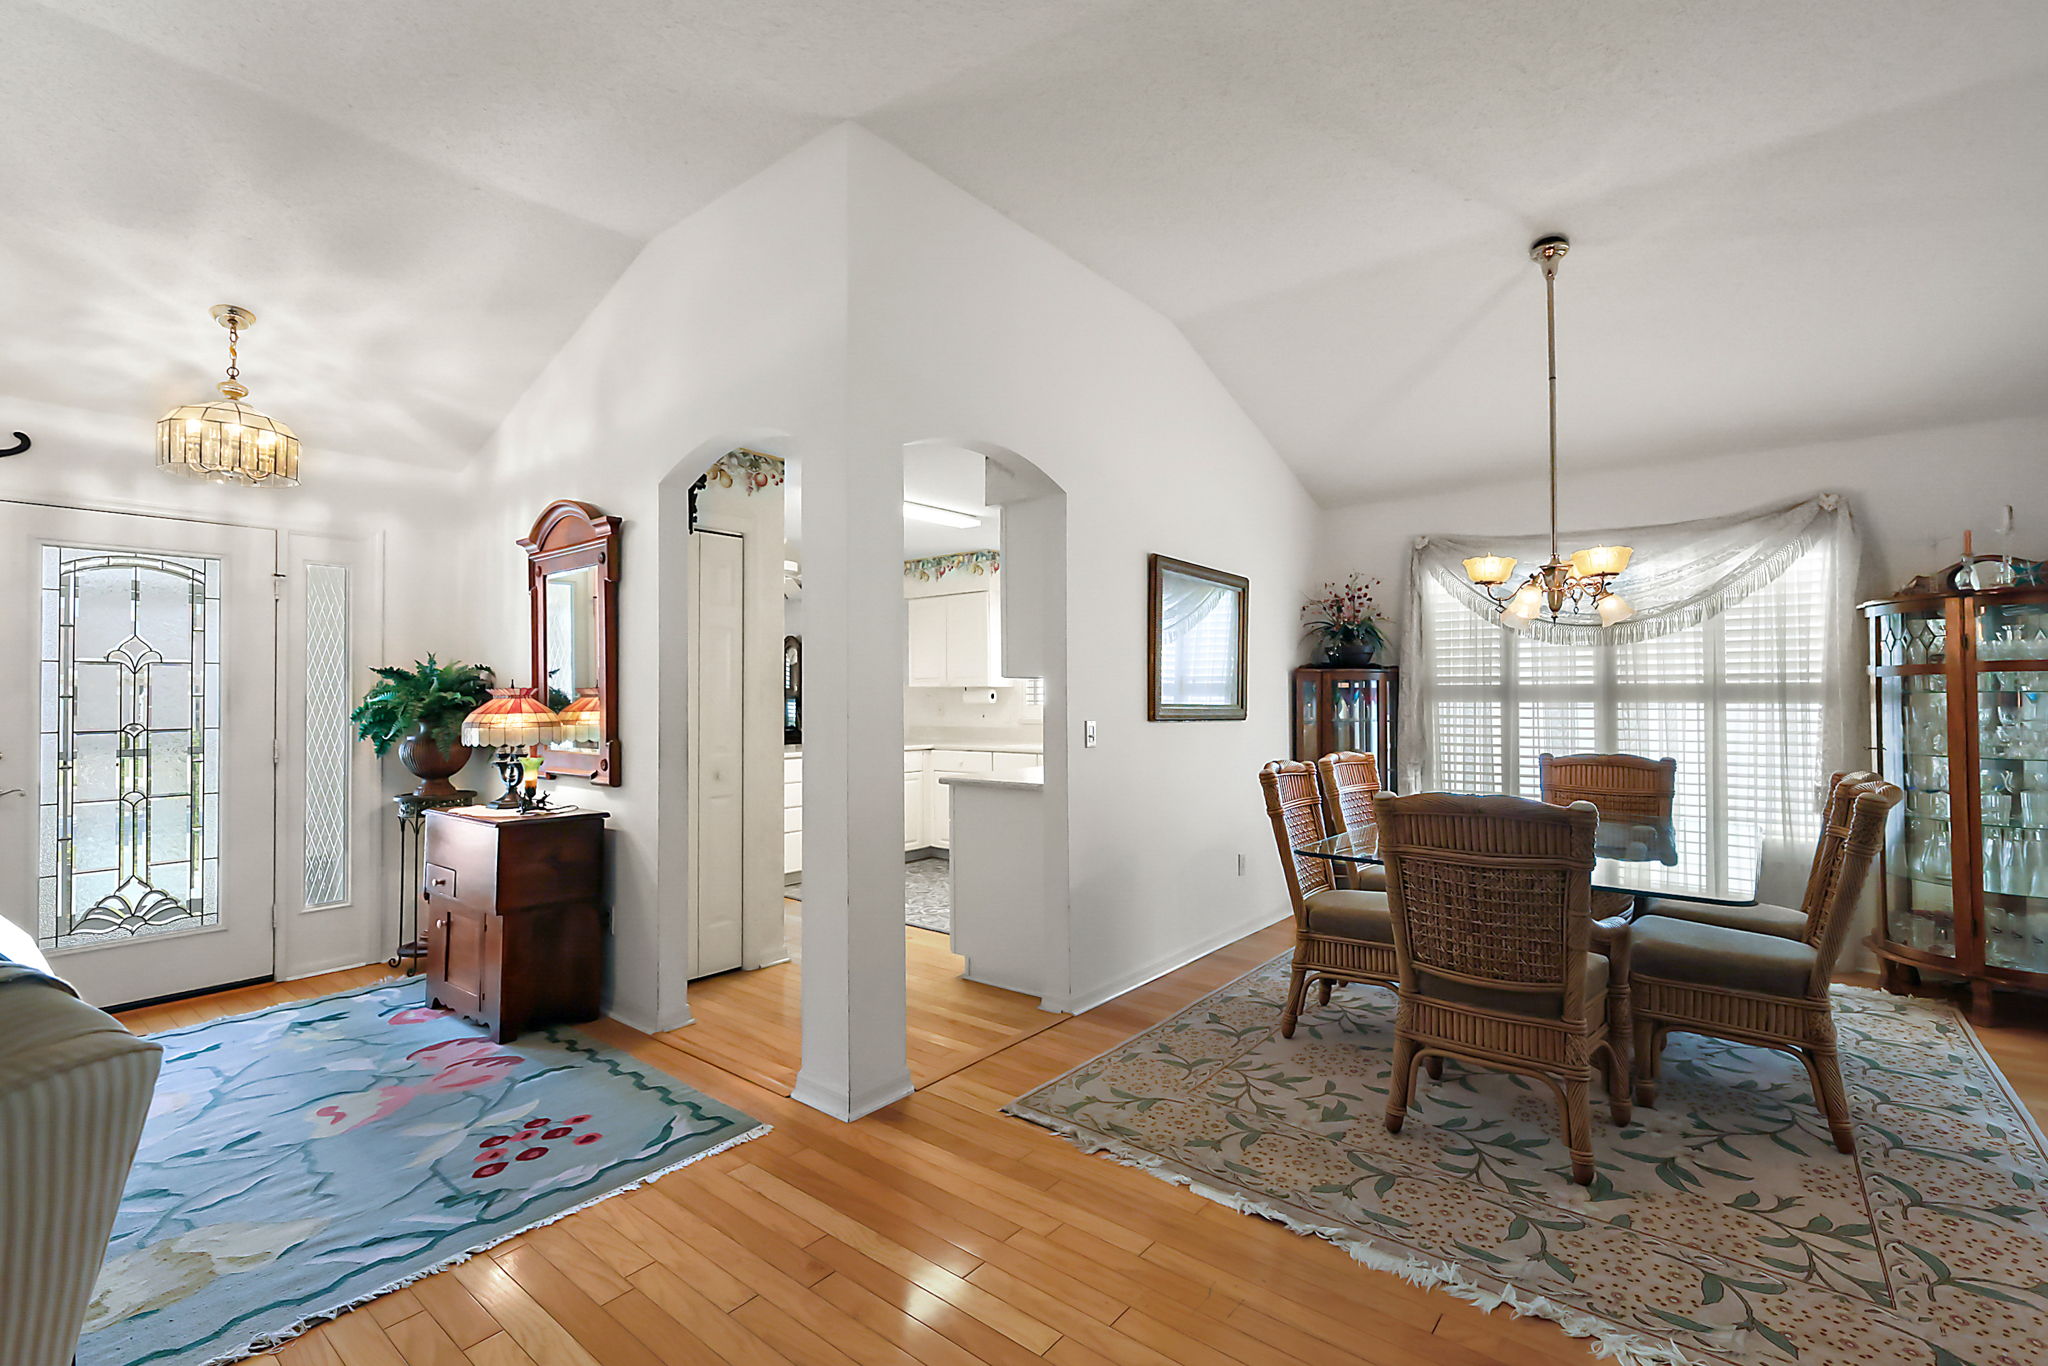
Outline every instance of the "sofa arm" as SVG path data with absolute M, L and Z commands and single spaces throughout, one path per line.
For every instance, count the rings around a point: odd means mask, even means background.
M 54 982 L 24 978 L 0 988 L 0 1305 L 0 1361 L 12 1366 L 67 1366 L 73 1358 L 153 1093 L 163 1049 L 130 1033 L 108 1015 L 72 997 Z

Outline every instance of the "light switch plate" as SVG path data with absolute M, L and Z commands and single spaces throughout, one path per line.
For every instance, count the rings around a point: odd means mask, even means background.
M 1084 747 L 1093 748 L 1097 746 L 1097 723 L 1091 719 L 1084 723 L 1085 728 L 1084 737 Z

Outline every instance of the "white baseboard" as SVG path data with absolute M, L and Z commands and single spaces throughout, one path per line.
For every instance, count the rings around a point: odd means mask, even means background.
M 1078 991 L 1062 1003 L 1047 997 L 1042 1008 L 1073 1014 L 1082 1013 L 1171 972 L 1252 933 L 1288 918 L 1292 912 L 1273 913 L 1269 910 L 1186 948 L 1172 951 L 1148 964 L 1099 986 Z
M 853 1097 L 849 1103 L 843 1103 L 838 1095 L 810 1082 L 800 1073 L 790 1094 L 791 1098 L 836 1119 L 851 1122 L 912 1094 L 914 1086 L 907 1070 L 898 1078 L 890 1080 L 870 1089 L 867 1094 Z
M 274 972 L 274 979 L 281 982 L 294 981 L 329 973 L 367 966 L 385 964 L 383 959 L 357 959 L 350 955 L 344 955 L 334 961 L 290 966 L 279 965 Z

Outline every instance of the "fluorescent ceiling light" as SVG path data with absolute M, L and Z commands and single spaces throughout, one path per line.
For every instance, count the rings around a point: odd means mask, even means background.
M 902 503 L 904 519 L 960 528 L 970 528 L 980 526 L 983 519 L 979 516 L 937 506 L 906 500 Z

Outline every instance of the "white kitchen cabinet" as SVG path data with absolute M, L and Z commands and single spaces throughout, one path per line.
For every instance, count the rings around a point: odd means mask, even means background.
M 948 789 L 937 781 L 944 774 L 1011 772 L 1038 767 L 1044 760 L 1039 752 L 1014 753 L 1003 751 L 947 748 L 934 750 L 906 747 L 903 775 L 904 851 L 926 848 L 950 848 L 950 805 Z M 784 759 L 784 874 L 800 873 L 802 866 L 802 757 L 793 755 Z
M 929 597 L 908 600 L 907 646 L 908 650 L 906 679 L 909 686 L 945 686 L 948 682 L 947 629 L 946 598 Z
M 904 816 L 904 849 L 908 851 L 922 847 L 926 844 L 926 816 L 925 777 L 923 773 L 906 773 L 904 780 L 903 810 Z
M 1012 687 L 1015 681 L 1001 677 L 1000 613 L 994 592 L 980 590 L 908 599 L 906 680 L 909 686 Z

